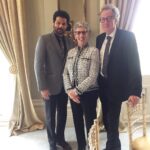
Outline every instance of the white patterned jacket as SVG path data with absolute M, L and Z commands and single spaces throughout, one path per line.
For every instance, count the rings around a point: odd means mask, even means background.
M 79 47 L 72 48 L 74 49 L 69 50 L 68 55 L 66 59 L 66 62 L 63 75 L 64 83 L 64 85 L 66 92 L 71 89 L 74 89 L 74 87 L 79 95 L 80 95 L 86 92 L 99 89 L 98 88 L 97 77 L 98 77 L 100 65 L 99 55 L 99 51 L 98 49 L 94 47 L 86 46 L 85 48 L 81 49 L 77 48 Z

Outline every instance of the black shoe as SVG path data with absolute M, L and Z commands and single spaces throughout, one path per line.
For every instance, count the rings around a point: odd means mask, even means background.
M 85 146 L 84 148 L 81 149 L 80 147 L 78 150 L 86 150 Z
M 78 150 L 86 150 L 86 146 L 80 146 L 79 145 Z
M 50 150 L 57 150 L 56 146 L 50 146 Z
M 72 150 L 71 146 L 69 145 L 70 144 L 64 141 L 62 142 L 57 142 L 56 145 L 64 150 Z
M 119 148 L 115 148 L 117 149 L 113 149 L 114 150 L 122 150 Z M 105 148 L 102 150 L 111 150 L 111 149 L 107 149 Z

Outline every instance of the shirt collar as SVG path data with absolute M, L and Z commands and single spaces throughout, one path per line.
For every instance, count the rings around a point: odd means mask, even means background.
M 109 36 L 113 39 L 116 33 L 116 30 L 118 29 L 115 28 L 112 33 L 108 35 L 106 33 L 106 37 Z

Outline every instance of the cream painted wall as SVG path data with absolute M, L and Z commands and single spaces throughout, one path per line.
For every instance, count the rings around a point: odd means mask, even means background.
M 52 20 L 53 14 L 57 9 L 57 5 L 58 5 L 56 0 L 26 0 L 26 12 L 27 26 L 28 32 L 27 30 L 28 41 L 29 61 L 30 79 L 31 97 L 32 97 L 35 108 L 39 116 L 43 121 L 44 119 L 44 104 L 40 97 L 40 95 L 37 89 L 35 77 L 34 72 L 34 60 L 35 46 L 39 35 L 47 33 L 52 31 L 53 29 L 53 25 Z M 83 8 L 82 1 L 78 0 L 74 1 L 70 0 L 60 0 L 61 9 L 67 10 L 71 17 L 71 20 L 75 21 L 82 20 L 84 19 L 83 12 Z M 99 32 L 99 25 L 97 21 L 97 12 L 99 4 L 98 5 L 99 0 L 96 0 L 94 3 L 89 0 L 87 1 L 89 1 L 87 5 L 88 9 L 88 14 L 87 21 L 89 21 L 92 31 L 91 39 L 95 39 L 95 35 Z M 68 115 L 67 126 L 72 126 L 72 117 L 70 107 L 68 109 Z M 95 44 L 95 40 L 90 40 L 93 42 L 93 46 Z
M 89 24 L 91 28 L 91 33 L 90 44 L 94 46 L 95 46 L 96 38 L 96 37 L 99 33 L 99 19 L 97 13 L 98 15 L 99 9 L 99 1 L 95 1 L 95 4 L 93 1 L 89 0 L 87 0 L 86 11 L 86 19 Z
M 26 15 L 27 23 L 28 35 L 27 33 L 28 39 L 29 60 L 30 78 L 31 95 L 33 99 L 36 99 L 40 97 L 38 92 L 37 89 L 35 77 L 34 72 L 34 58 L 35 46 L 39 35 L 47 33 L 51 31 L 52 31 L 53 27 L 52 16 L 53 16 L 53 12 L 57 10 L 57 1 L 55 0 L 26 0 Z
M 97 13 L 99 12 L 99 8 L 100 4 L 99 0 L 92 1 L 90 0 L 86 0 L 86 20 L 89 24 L 91 28 L 91 33 L 90 44 L 94 46 L 95 46 L 95 38 L 96 36 L 99 32 L 99 23 Z M 60 9 L 67 10 L 71 17 L 71 20 L 73 20 L 73 22 L 79 21 L 83 21 L 84 19 L 84 10 L 83 1 L 79 0 L 74 1 L 70 0 L 60 0 Z
M 29 45 L 28 43 L 29 59 L 30 79 L 31 93 L 32 99 L 38 100 L 41 97 L 38 93 L 34 74 L 34 70 L 33 66 L 34 62 L 34 54 L 36 42 L 39 35 L 47 33 L 52 31 L 53 29 L 53 24 L 52 20 L 53 12 L 58 9 L 57 8 L 57 1 L 55 0 L 26 0 L 26 11 L 27 21 L 28 35 Z M 100 0 L 90 1 L 92 0 L 87 0 L 86 9 L 87 12 L 86 17 L 87 22 L 90 24 L 92 32 L 90 42 L 91 45 L 95 45 L 95 38 L 96 36 L 99 32 L 99 22 L 97 14 L 99 12 L 101 5 L 102 7 L 102 3 Z M 84 20 L 83 7 L 83 1 L 78 0 L 74 1 L 70 0 L 60 0 L 60 8 L 69 12 L 71 18 L 74 22 L 80 20 Z M 147 87 L 147 101 L 148 107 L 150 104 L 150 79 L 148 76 L 144 76 L 143 79 L 143 87 Z M 149 115 L 150 114 L 150 110 L 148 110 Z
M 30 79 L 31 95 L 33 99 L 37 99 L 41 97 L 40 96 L 37 90 L 36 82 L 35 78 L 33 65 L 34 63 L 34 56 L 35 46 L 39 35 L 47 33 L 52 31 L 53 29 L 52 17 L 55 10 L 56 12 L 57 8 L 57 4 L 58 5 L 56 0 L 26 0 L 26 10 L 27 22 L 29 46 L 29 63 L 30 75 Z M 98 18 L 97 14 L 99 10 L 99 0 L 95 0 L 94 2 L 90 0 L 87 0 L 87 6 L 86 4 L 87 10 L 87 20 L 89 23 L 91 27 L 92 32 L 91 33 L 90 43 L 91 45 L 95 45 L 95 38 L 96 36 L 99 32 L 99 25 Z M 60 8 L 67 11 L 70 15 L 71 19 L 75 22 L 80 20 L 84 20 L 83 1 L 79 0 L 74 1 L 70 0 L 60 0 Z
M 33 66 L 34 62 L 34 54 L 36 42 L 39 35 L 44 34 L 53 30 L 52 16 L 54 11 L 57 10 L 57 0 L 26 0 L 26 14 L 27 18 L 28 38 L 29 42 L 28 46 L 29 56 L 29 60 L 30 78 L 31 94 L 36 110 L 40 116 L 40 118 L 44 118 L 43 107 L 44 107 L 43 103 L 40 99 L 40 97 L 38 93 L 34 74 L 34 70 Z M 90 24 L 92 32 L 90 42 L 91 45 L 95 45 L 95 38 L 96 36 L 99 32 L 99 22 L 97 14 L 103 4 L 100 0 L 87 0 L 87 4 L 86 7 L 87 13 L 86 18 L 88 23 Z M 83 1 L 79 0 L 74 1 L 72 0 L 60 0 L 60 5 L 61 9 L 68 11 L 71 17 L 71 20 L 75 21 L 82 20 L 84 19 L 83 8 Z M 147 106 L 150 106 L 150 78 L 146 76 L 146 78 L 144 75 L 143 80 L 143 87 L 147 87 Z M 72 118 L 70 111 L 69 109 L 68 118 Z M 150 108 L 147 113 L 150 114 Z
M 72 1 L 74 0 L 60 0 L 60 9 L 65 10 L 70 14 L 71 20 L 73 20 L 75 22 L 79 20 L 83 20 L 84 16 L 83 18 L 83 2 L 80 0 Z

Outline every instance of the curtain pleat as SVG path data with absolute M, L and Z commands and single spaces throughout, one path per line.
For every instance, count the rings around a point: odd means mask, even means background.
M 11 69 L 12 73 L 16 75 L 16 86 L 14 102 L 13 108 L 13 112 L 9 123 L 11 136 L 12 135 L 16 135 L 20 133 L 44 128 L 44 124 L 39 118 L 34 108 L 30 92 L 29 81 L 29 73 L 28 68 L 29 70 L 28 57 L 27 37 L 26 33 L 27 33 L 25 18 L 25 10 L 24 6 L 25 0 L 0 0 L 0 45 L 2 49 L 2 50 L 9 61 L 11 65 Z

